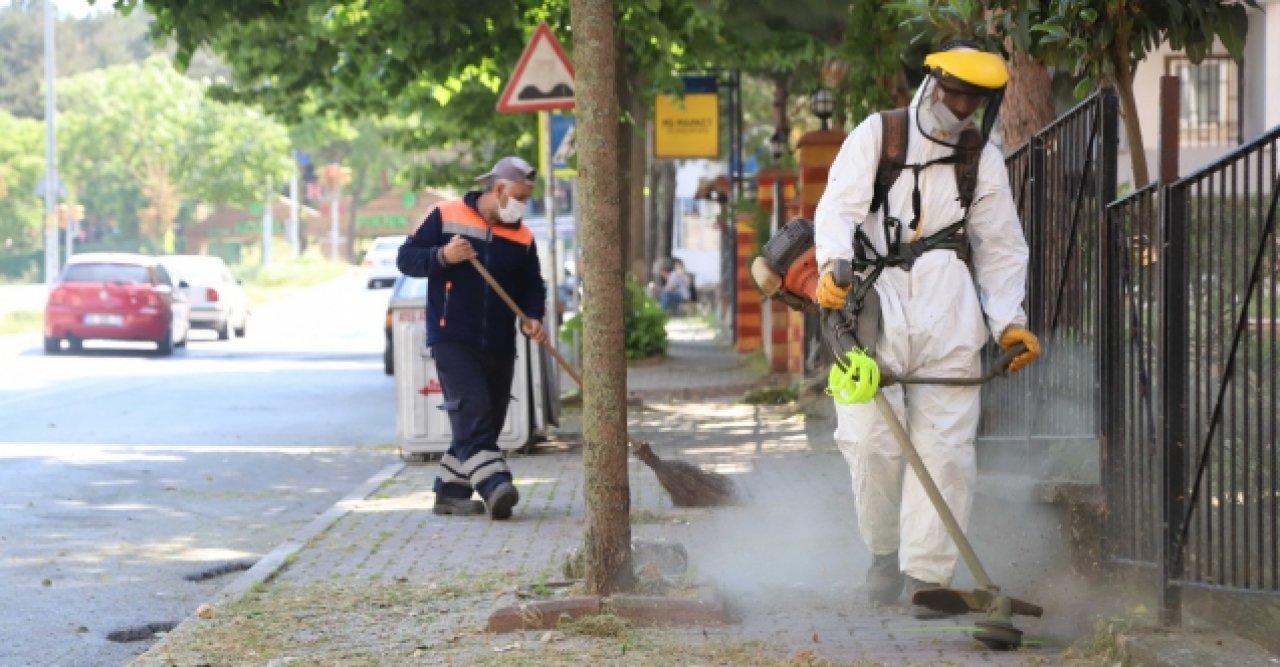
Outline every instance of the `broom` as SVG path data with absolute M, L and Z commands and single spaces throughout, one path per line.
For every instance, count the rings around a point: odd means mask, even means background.
M 736 494 L 732 480 L 721 474 L 702 470 L 691 464 L 680 461 L 664 461 L 653 452 L 650 443 L 639 441 L 628 433 L 628 443 L 638 458 L 654 471 L 662 488 L 671 496 L 674 505 L 678 507 L 704 507 L 728 504 L 734 501 Z M 477 259 L 471 258 L 469 262 L 517 316 L 522 324 L 526 324 L 529 320 L 522 310 Z M 582 388 L 583 382 L 580 373 L 570 365 L 549 341 L 542 343 L 565 372 Z

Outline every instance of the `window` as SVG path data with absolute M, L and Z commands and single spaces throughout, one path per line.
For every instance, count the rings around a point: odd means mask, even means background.
M 62 282 L 71 283 L 97 283 L 146 284 L 151 282 L 149 272 L 145 266 L 129 264 L 105 263 L 78 263 L 68 265 L 62 277 Z
M 1237 64 L 1227 56 L 1207 56 L 1200 64 L 1193 64 L 1184 56 L 1170 56 L 1166 62 L 1166 73 L 1179 78 L 1180 100 L 1179 117 L 1182 143 L 1187 146 L 1207 146 L 1235 144 L 1239 142 L 1239 89 Z

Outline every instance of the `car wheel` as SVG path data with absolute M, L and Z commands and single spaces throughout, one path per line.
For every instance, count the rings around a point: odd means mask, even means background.
M 380 282 L 377 280 L 369 280 L 367 286 L 368 289 L 375 289 L 379 286 Z
M 247 331 L 248 317 L 247 313 L 245 313 L 242 318 L 239 326 L 234 329 L 235 336 L 242 338 L 246 336 Z
M 157 353 L 161 356 L 170 356 L 173 352 L 173 342 L 168 336 L 157 341 Z
M 56 338 L 44 337 L 44 350 L 45 354 L 59 354 L 61 351 L 61 338 Z
M 230 319 L 229 319 L 225 321 L 216 329 L 217 339 L 220 340 L 229 340 L 231 331 Z
M 390 376 L 394 375 L 394 365 L 393 350 L 389 341 L 384 350 L 384 371 L 386 375 Z
M 83 340 L 73 337 L 68 337 L 68 345 L 69 349 L 73 352 L 78 353 L 83 351 Z

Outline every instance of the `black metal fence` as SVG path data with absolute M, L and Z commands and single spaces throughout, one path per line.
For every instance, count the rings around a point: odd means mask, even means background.
M 979 460 L 1009 461 L 998 453 L 1013 451 L 1029 473 L 1054 446 L 1081 445 L 1096 453 L 1105 500 L 1104 551 L 1109 562 L 1146 568 L 1160 574 L 1163 618 L 1174 623 L 1180 618 L 1181 592 L 1189 587 L 1272 595 L 1280 594 L 1280 306 L 1280 270 L 1275 220 L 1280 181 L 1280 126 L 1194 174 L 1171 183 L 1151 185 L 1116 200 L 1117 112 L 1114 96 L 1100 93 L 1079 105 L 1006 158 L 1011 185 L 1031 251 L 1027 299 L 1029 326 L 1041 336 L 1045 354 L 1025 373 L 987 388 L 979 437 Z
M 1075 458 L 1096 456 L 1098 435 L 1099 311 L 1100 272 L 1098 241 L 1107 202 L 1114 198 L 1117 140 L 1116 101 L 1113 95 L 1099 94 L 1089 98 L 1034 136 L 1026 145 L 1009 155 L 1006 161 L 1015 200 L 1031 254 L 1026 306 L 1029 327 L 1040 335 L 1044 351 L 1042 360 L 1012 379 L 990 385 L 984 393 L 983 419 L 979 434 L 980 452 L 985 467 L 1043 472 L 1047 457 L 1056 450 L 1073 450 Z
M 1164 286 L 1168 307 L 1164 309 L 1163 372 L 1167 378 L 1164 393 L 1165 511 L 1171 529 L 1165 537 L 1165 577 L 1170 607 L 1176 605 L 1178 588 L 1189 586 L 1280 593 L 1280 490 L 1278 486 L 1277 378 L 1278 336 L 1277 303 L 1280 274 L 1277 269 L 1276 199 L 1280 189 L 1277 151 L 1280 135 L 1279 126 L 1216 163 L 1167 187 L 1164 200 Z

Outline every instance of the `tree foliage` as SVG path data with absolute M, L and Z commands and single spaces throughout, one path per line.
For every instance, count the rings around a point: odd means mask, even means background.
M 62 108 L 59 118 L 59 169 L 62 179 L 93 216 L 110 219 L 129 230 L 151 214 L 153 228 L 142 235 L 155 241 L 170 229 L 178 213 L 174 202 L 151 201 L 164 193 L 165 200 L 248 203 L 260 200 L 264 182 L 282 183 L 291 171 L 288 130 L 262 113 L 240 105 L 231 105 L 207 99 L 204 85 L 178 74 L 163 56 L 154 56 L 141 64 L 115 66 L 71 77 L 58 83 Z M 141 216 L 150 206 L 152 213 Z
M 42 179 L 45 165 L 43 124 L 34 120 L 18 118 L 0 109 L 0 172 L 0 178 L 4 178 L 6 194 L 0 198 L 0 248 L 25 246 L 36 241 L 42 215 L 43 206 L 38 199 L 31 194 Z

